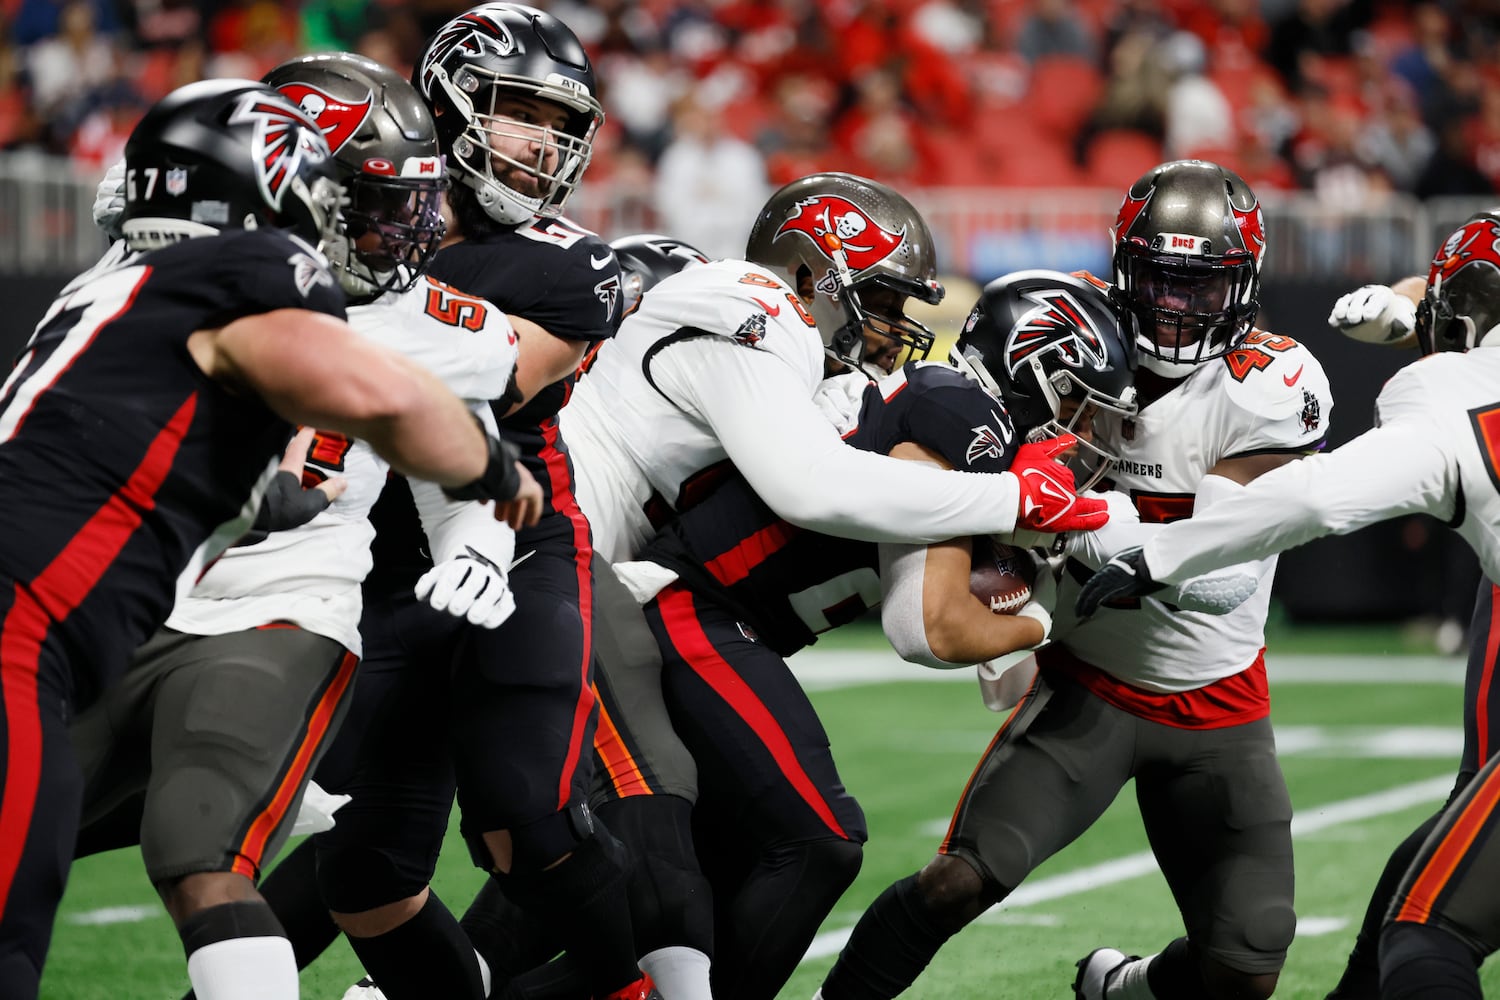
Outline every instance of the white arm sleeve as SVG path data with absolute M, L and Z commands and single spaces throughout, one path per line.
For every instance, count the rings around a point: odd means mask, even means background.
M 896 543 L 886 543 L 879 546 L 882 593 L 881 620 L 885 635 L 895 650 L 904 660 L 939 669 L 952 669 L 967 665 L 940 660 L 932 653 L 926 637 L 923 609 L 923 591 L 927 546 Z
M 833 535 L 873 541 L 935 542 L 966 535 L 1013 531 L 1020 492 L 1015 476 L 945 471 L 848 447 L 813 402 L 805 379 L 780 357 L 716 337 L 703 337 L 673 345 L 652 361 L 655 381 L 669 397 L 710 424 L 729 458 L 762 499 L 782 517 L 798 526 Z
M 1144 557 L 1154 579 L 1177 582 L 1217 566 L 1270 556 L 1326 534 L 1343 534 L 1391 517 L 1424 511 L 1441 518 L 1453 516 L 1452 491 L 1447 489 L 1449 466 L 1441 450 L 1426 436 L 1412 429 L 1389 426 L 1373 429 L 1332 452 L 1296 460 L 1261 476 L 1233 497 L 1215 505 L 1211 511 L 1168 526 L 1144 547 Z
M 408 480 L 419 516 L 428 539 L 434 564 L 439 564 L 465 552 L 466 548 L 471 548 L 499 567 L 502 572 L 508 570 L 514 558 L 515 544 L 514 532 L 506 523 L 495 519 L 493 502 L 453 501 L 436 485 L 426 481 Z

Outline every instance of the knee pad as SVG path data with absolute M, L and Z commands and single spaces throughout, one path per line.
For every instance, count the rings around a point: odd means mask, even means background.
M 414 896 L 427 886 L 432 873 L 431 867 L 410 861 L 404 862 L 392 852 L 372 847 L 349 846 L 318 851 L 317 882 L 324 904 L 329 910 L 340 913 L 358 913 Z
M 509 875 L 524 878 L 525 871 L 543 871 L 565 855 L 575 852 L 584 844 L 602 833 L 605 839 L 611 839 L 584 803 L 573 803 L 564 809 L 532 822 L 511 829 L 512 857 Z M 474 866 L 493 872 L 495 865 L 482 833 L 465 833 L 464 837 Z
M 811 870 L 818 872 L 823 882 L 841 894 L 856 878 L 862 866 L 863 848 L 861 843 L 840 838 L 825 838 L 791 846 Z

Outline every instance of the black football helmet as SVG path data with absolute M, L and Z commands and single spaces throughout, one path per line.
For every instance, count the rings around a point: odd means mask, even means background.
M 1075 431 L 1091 407 L 1127 418 L 1136 414 L 1135 372 L 1137 357 L 1134 339 L 1122 331 L 1119 316 L 1106 288 L 1089 280 L 1050 270 L 1025 270 L 1000 277 L 985 286 L 949 356 L 951 363 L 1003 401 L 1019 433 L 1031 442 Z M 1080 490 L 1092 485 L 1105 475 L 1117 459 L 1113 453 L 1079 437 Z M 1070 400 L 1078 405 L 1065 417 L 1064 402 Z
M 488 3 L 473 8 L 449 21 L 429 40 L 414 69 L 413 82 L 436 116 L 441 145 L 458 182 L 470 188 L 486 214 L 501 225 L 520 225 L 537 216 L 556 216 L 577 185 L 591 158 L 593 138 L 604 117 L 593 67 L 576 35 L 558 19 L 538 9 L 514 3 Z M 563 108 L 569 117 L 561 130 L 497 113 L 497 105 L 508 96 L 539 98 Z M 500 177 L 516 169 L 535 179 L 537 193 L 532 195 L 505 183 Z
M 636 310 L 644 293 L 667 277 L 695 264 L 708 262 L 709 258 L 693 246 L 666 236 L 651 234 L 640 234 L 618 238 L 611 243 L 621 270 L 623 293 L 622 319 Z
M 1255 194 L 1237 174 L 1209 161 L 1185 160 L 1160 164 L 1136 181 L 1124 198 L 1113 230 L 1115 294 L 1135 332 L 1145 366 L 1168 378 L 1189 375 L 1195 365 L 1228 354 L 1246 338 L 1258 313 L 1260 274 L 1266 245 L 1262 212 Z
M 884 184 L 846 173 L 818 173 L 793 181 L 773 194 L 758 214 L 748 240 L 746 258 L 773 271 L 810 303 L 810 311 L 830 357 L 878 377 L 910 361 L 925 358 L 935 340 L 929 328 L 903 314 L 904 302 L 909 296 L 933 305 L 941 301 L 945 291 L 938 280 L 934 241 L 925 219 L 907 199 Z M 887 339 L 895 348 L 868 359 L 867 332 Z
M 272 69 L 263 79 L 300 107 L 321 129 L 330 146 L 349 200 L 343 210 L 345 230 L 341 238 L 329 241 L 323 248 L 345 291 L 356 301 L 370 301 L 389 290 L 410 288 L 426 268 L 444 233 L 440 200 L 448 182 L 431 113 L 407 79 L 368 58 L 351 53 L 319 53 L 294 58 Z
M 132 249 L 151 249 L 185 238 L 231 229 L 280 228 L 314 246 L 339 237 L 342 190 L 330 150 L 321 131 L 297 106 L 266 85 L 249 80 L 215 79 L 190 84 L 170 92 L 145 113 L 125 144 L 125 206 L 121 217 L 123 234 Z
M 1446 238 L 1432 260 L 1423 301 L 1417 306 L 1415 331 L 1421 351 L 1425 355 L 1441 351 L 1465 352 L 1476 346 L 1500 325 L 1500 214 L 1480 211 Z

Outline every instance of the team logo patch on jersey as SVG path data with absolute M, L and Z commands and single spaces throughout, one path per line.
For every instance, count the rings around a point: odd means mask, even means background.
M 905 227 L 899 232 L 890 232 L 872 220 L 864 210 L 845 198 L 834 196 L 820 196 L 795 203 L 793 214 L 779 226 L 773 240 L 788 232 L 800 232 L 808 236 L 823 253 L 833 259 L 835 252 L 842 251 L 850 271 L 857 273 L 883 261 L 898 249 L 905 241 Z
M 1321 419 L 1321 409 L 1317 395 L 1306 389 L 1302 389 L 1303 404 L 1301 419 L 1304 429 L 1308 431 L 1316 430 L 1319 426 Z
M 614 318 L 616 305 L 619 300 L 622 288 L 619 276 L 615 275 L 605 279 L 594 286 L 593 290 L 596 297 L 605 307 L 607 318 Z
M 1108 352 L 1104 340 L 1087 312 L 1071 294 L 1064 290 L 1038 290 L 1024 293 L 1024 297 L 1037 305 L 1020 317 L 1009 333 L 1006 346 L 1006 362 L 1008 371 L 1013 375 L 1032 356 L 1046 349 L 1054 349 L 1054 353 L 1070 367 L 1081 368 L 1086 365 L 1101 373 L 1108 367 Z
M 752 346 L 764 339 L 766 331 L 768 318 L 765 312 L 757 312 L 745 319 L 732 335 L 736 341 Z
M 986 424 L 971 428 L 974 435 L 966 450 L 966 464 L 973 465 L 977 460 L 987 458 L 998 460 L 1003 458 L 1012 435 L 1006 422 L 1001 420 L 997 414 L 993 414 L 995 418 L 995 425 Z
M 453 53 L 461 53 L 476 56 L 489 52 L 502 57 L 511 54 L 515 49 L 515 39 L 503 25 L 488 16 L 481 9 L 468 12 L 456 18 L 440 30 L 423 56 L 419 74 L 423 93 L 430 97 L 440 76 L 446 79 L 447 71 L 441 66 Z
M 301 83 L 289 83 L 277 88 L 314 121 L 322 132 L 331 150 L 336 153 L 358 130 L 370 113 L 373 95 L 368 91 L 361 100 L 351 102 L 339 99 L 316 87 Z
M 293 268 L 293 283 L 303 297 L 307 297 L 315 286 L 322 284 L 332 286 L 334 282 L 327 268 L 306 254 L 295 254 L 286 261 Z
M 304 159 L 314 162 L 324 159 L 326 152 L 314 138 L 321 134 L 314 123 L 299 112 L 294 112 L 283 105 L 265 100 L 261 95 L 252 91 L 245 94 L 229 118 L 230 124 L 249 123 L 253 126 L 252 149 L 258 165 L 257 182 L 264 200 L 277 211 L 281 210 L 282 199 L 290 180 L 297 175 Z

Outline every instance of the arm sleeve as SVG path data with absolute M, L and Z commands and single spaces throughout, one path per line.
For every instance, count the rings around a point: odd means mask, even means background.
M 505 572 L 514 559 L 515 536 L 509 525 L 495 519 L 493 502 L 451 501 L 437 484 L 409 478 L 408 482 L 435 566 L 464 553 L 470 547 Z M 472 409 L 487 434 L 495 435 L 499 432 L 487 405 L 476 405 Z
M 940 470 L 848 447 L 814 404 L 804 379 L 781 358 L 718 337 L 703 337 L 675 344 L 659 356 L 652 370 L 663 393 L 711 426 L 728 456 L 758 494 L 778 515 L 799 526 L 832 535 L 872 541 L 936 542 L 963 535 L 1003 533 L 1013 530 L 1020 492 L 1013 474 L 987 475 Z
M 934 655 L 927 641 L 923 609 L 923 591 L 927 546 L 887 542 L 880 546 L 880 576 L 882 587 L 881 621 L 885 635 L 899 656 L 908 661 L 939 669 L 952 669 L 968 665 L 941 660 Z
M 1143 547 L 1146 563 L 1155 580 L 1176 583 L 1213 567 L 1267 557 L 1329 533 L 1344 534 L 1390 517 L 1423 512 L 1451 518 L 1453 507 L 1449 463 L 1431 436 L 1411 428 L 1385 427 L 1373 429 L 1330 453 L 1294 461 L 1261 476 L 1236 495 L 1189 519 L 1168 526 Z

